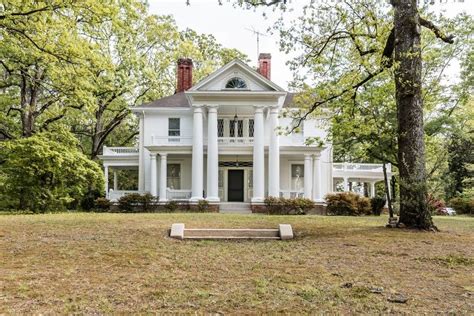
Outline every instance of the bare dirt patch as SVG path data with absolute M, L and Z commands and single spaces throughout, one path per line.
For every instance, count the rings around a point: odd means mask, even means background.
M 401 312 L 474 314 L 474 283 L 473 264 L 474 218 L 438 218 L 434 220 L 442 232 L 435 233 L 383 228 L 387 218 L 368 217 L 364 218 L 308 216 L 298 217 L 206 214 L 78 214 L 0 216 L 0 313 L 45 313 L 180 312 L 259 313 L 266 312 L 377 313 Z M 292 224 L 297 237 L 290 241 L 178 241 L 167 237 L 168 230 L 173 222 L 184 222 L 186 227 L 245 228 L 260 228 L 277 227 L 278 222 Z M 405 304 L 389 301 L 398 295 L 406 299 Z

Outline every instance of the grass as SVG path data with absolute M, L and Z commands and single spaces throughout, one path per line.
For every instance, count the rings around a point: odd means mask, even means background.
M 383 228 L 385 217 L 257 216 L 209 214 L 78 214 L 0 215 L 0 314 L 104 313 L 161 312 L 258 313 L 278 312 L 289 313 L 418 313 L 423 314 L 444 313 L 474 314 L 474 218 L 459 217 L 434 219 L 441 232 L 433 233 Z M 188 227 L 275 227 L 279 223 L 291 223 L 296 233 L 296 239 L 289 241 L 180 241 L 167 238 L 168 229 L 173 222 L 183 222 Z M 386 299 L 398 292 L 409 298 L 406 304 L 391 303 Z

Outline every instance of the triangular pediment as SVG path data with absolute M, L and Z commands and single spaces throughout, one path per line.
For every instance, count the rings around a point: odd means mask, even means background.
M 236 91 L 240 90 L 245 91 L 278 91 L 280 92 L 285 91 L 280 87 L 260 74 L 256 71 L 241 61 L 236 59 L 217 70 L 192 87 L 189 91 L 230 91 L 228 90 Z M 227 83 L 234 78 L 239 78 L 245 82 L 246 88 L 244 89 L 230 89 L 226 88 Z

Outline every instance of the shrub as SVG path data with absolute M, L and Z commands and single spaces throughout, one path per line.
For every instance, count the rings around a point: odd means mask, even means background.
M 131 193 L 120 197 L 118 201 L 120 210 L 124 211 L 125 212 L 133 212 L 135 206 L 141 206 L 145 203 L 142 202 L 144 201 L 143 196 L 138 193 Z
M 199 212 L 207 212 L 209 209 L 209 202 L 206 200 L 199 200 L 197 206 Z
M 178 205 L 177 201 L 172 200 L 165 203 L 164 207 L 167 211 L 172 212 L 176 211 L 178 209 Z
M 474 199 L 465 197 L 457 197 L 450 200 L 449 203 L 455 210 L 457 214 L 464 214 L 473 215 L 474 213 Z
M 150 209 L 150 205 L 156 201 L 156 199 L 153 195 L 149 193 L 146 193 L 142 195 L 142 199 L 141 204 L 142 202 L 143 211 L 147 211 Z
M 109 210 L 112 203 L 106 198 L 100 197 L 96 199 L 94 205 L 96 210 L 103 212 L 105 212 Z
M 341 192 L 343 193 L 328 194 L 325 198 L 327 205 L 327 215 L 347 215 L 351 216 L 370 215 L 371 211 L 370 199 L 364 197 L 352 192 Z
M 374 197 L 370 199 L 370 203 L 372 212 L 373 215 L 380 216 L 381 213 L 386 203 L 386 199 L 382 197 Z
M 80 204 L 81 209 L 85 211 L 89 211 L 93 210 L 96 206 L 96 200 L 101 196 L 101 192 L 97 190 L 89 190 L 85 196 L 81 199 Z
M 268 213 L 274 215 L 301 215 L 305 214 L 310 210 L 315 207 L 314 201 L 304 198 L 297 198 L 291 199 L 271 197 L 267 197 L 264 202 Z
M 446 206 L 443 200 L 438 199 L 433 196 L 434 195 L 429 194 L 427 198 L 427 203 L 429 211 L 433 214 L 438 215 L 447 215 L 444 211 L 444 209 Z

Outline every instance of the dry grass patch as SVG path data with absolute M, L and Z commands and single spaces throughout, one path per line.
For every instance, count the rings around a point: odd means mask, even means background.
M 432 233 L 385 229 L 386 218 L 365 217 L 275 216 L 203 214 L 79 214 L 0 216 L 0 313 L 44 313 L 181 312 L 260 313 L 264 312 L 371 313 L 405 312 L 474 314 L 473 300 L 474 218 L 436 218 L 441 233 Z M 186 227 L 245 228 L 259 228 L 276 227 L 278 223 L 291 223 L 296 233 L 296 239 L 289 241 L 180 241 L 166 237 L 173 222 L 184 222 Z M 391 303 L 386 298 L 400 292 L 409 299 L 406 304 Z

